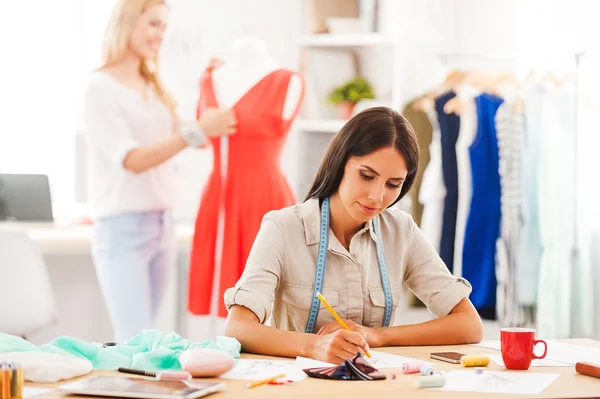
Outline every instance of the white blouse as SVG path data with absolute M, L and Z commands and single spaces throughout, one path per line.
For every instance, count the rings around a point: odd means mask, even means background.
M 90 216 L 95 219 L 123 213 L 159 210 L 164 210 L 174 205 L 175 175 L 173 162 L 169 161 L 139 174 L 126 170 L 122 164 L 128 153 L 138 147 L 152 144 L 169 137 L 173 132 L 173 118 L 168 108 L 150 87 L 146 99 L 134 89 L 123 84 L 107 73 L 96 70 L 92 75 L 85 93 L 84 117 L 86 128 L 85 136 L 88 147 L 88 196 L 91 207 Z

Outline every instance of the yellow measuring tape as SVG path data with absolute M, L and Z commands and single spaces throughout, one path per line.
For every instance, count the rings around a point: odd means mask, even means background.
M 0 365 L 0 399 L 22 399 L 23 385 L 24 380 L 23 371 L 19 364 L 8 362 L 2 362 Z

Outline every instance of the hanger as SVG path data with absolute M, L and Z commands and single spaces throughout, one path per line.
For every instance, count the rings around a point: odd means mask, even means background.
M 548 70 L 542 75 L 541 82 L 539 83 L 544 83 L 549 82 L 553 83 L 556 87 L 560 86 L 562 82 L 561 81 L 552 70 Z
M 460 115 L 464 108 L 461 98 L 457 95 L 449 100 L 445 103 L 443 109 L 444 113 L 449 115 L 453 113 L 459 116 L 461 116 Z
M 430 94 L 426 93 L 418 99 L 417 100 L 413 102 L 413 108 L 417 110 L 419 110 L 425 112 L 432 109 L 434 106 L 434 98 Z
M 561 85 L 567 83 L 575 83 L 576 73 L 574 70 L 570 70 L 564 73 L 562 80 L 561 78 Z
M 501 73 L 495 78 L 494 83 L 493 83 L 495 87 L 498 87 L 504 84 L 508 84 L 512 85 L 516 87 L 520 87 L 517 80 L 513 73 L 503 72 L 505 73 Z
M 455 70 L 448 73 L 444 81 L 441 85 L 426 92 L 422 97 L 415 101 L 413 106 L 414 108 L 425 112 L 430 110 L 435 107 L 435 98 L 441 94 L 455 87 L 455 85 L 463 79 L 465 74 L 463 71 Z
M 517 86 L 521 89 L 522 89 L 526 87 L 527 85 L 535 82 L 535 73 L 533 69 L 530 69 L 528 73 L 526 74 L 525 78 L 522 83 Z
M 473 97 L 464 95 L 460 90 L 466 86 L 470 86 L 479 91 L 478 84 L 481 78 L 481 74 L 477 72 L 466 72 L 461 77 L 454 89 L 457 93 L 457 95 L 448 101 L 446 103 L 443 108 L 444 113 L 451 114 L 461 115 L 464 111 L 467 103 L 473 100 Z

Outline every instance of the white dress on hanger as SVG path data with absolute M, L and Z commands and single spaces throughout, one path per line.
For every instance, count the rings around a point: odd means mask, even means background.
M 539 142 L 540 152 L 538 175 L 538 195 L 540 235 L 542 246 L 539 273 L 537 307 L 538 334 L 549 339 L 571 338 L 571 306 L 574 239 L 574 194 L 575 190 L 574 177 L 574 150 L 575 106 L 573 86 L 567 85 L 547 91 L 542 112 L 542 136 Z
M 435 110 L 432 108 L 426 110 L 432 126 L 432 141 L 429 147 L 430 153 L 430 161 L 424 172 L 421 187 L 419 194 L 419 202 L 424 205 L 423 209 L 420 228 L 428 240 L 439 254 L 440 249 L 444 202 L 446 194 L 446 190 L 443 178 L 442 167 L 442 159 L 441 136 L 440 129 Z
M 473 99 L 477 92 L 476 90 L 470 87 L 458 89 L 457 94 L 461 99 L 463 106 L 460 116 L 460 127 L 458 139 L 455 147 L 457 159 L 458 185 L 458 199 L 453 267 L 453 274 L 457 276 L 462 276 L 462 261 L 465 233 L 472 195 L 471 163 L 469 149 L 476 135 L 477 129 L 477 112 L 475 103 Z
M 600 159 L 597 154 L 600 146 L 600 136 L 598 132 L 598 116 L 600 112 L 600 78 L 598 71 L 600 64 L 600 53 L 587 53 L 582 60 L 578 72 L 578 118 L 576 175 L 577 197 L 576 207 L 577 231 L 576 249 L 578 255 L 576 259 L 573 289 L 573 295 L 572 336 L 600 339 L 600 290 L 595 287 L 600 287 L 600 206 L 600 187 L 597 183 L 600 166 Z

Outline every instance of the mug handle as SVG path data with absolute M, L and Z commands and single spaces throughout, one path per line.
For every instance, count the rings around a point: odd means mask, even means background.
M 531 358 L 536 359 L 542 359 L 546 357 L 547 351 L 547 343 L 543 340 L 535 340 L 533 341 L 534 351 Z M 540 356 L 535 355 L 535 345 L 539 343 L 543 343 L 544 347 L 544 351 L 542 355 Z

